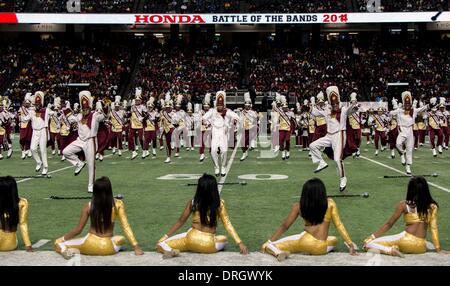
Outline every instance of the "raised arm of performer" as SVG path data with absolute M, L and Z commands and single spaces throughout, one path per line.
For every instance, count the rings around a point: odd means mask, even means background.
M 429 225 L 434 247 L 437 253 L 449 254 L 448 251 L 441 250 L 438 234 L 437 215 L 438 205 L 431 196 L 427 182 L 424 178 L 419 176 L 411 179 L 408 185 L 406 200 L 398 203 L 394 212 L 387 222 L 376 231 L 364 240 L 364 248 L 367 250 L 372 249 L 377 250 L 384 254 L 403 257 L 403 253 L 421 254 L 427 252 L 426 238 L 427 230 Z M 397 222 L 402 214 L 406 225 L 404 231 L 399 234 L 381 237 L 386 232 Z

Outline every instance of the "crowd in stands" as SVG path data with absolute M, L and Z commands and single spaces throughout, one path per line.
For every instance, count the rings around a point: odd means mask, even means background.
M 396 83 L 400 82 L 409 83 L 409 88 L 416 96 L 449 96 L 450 84 L 450 54 L 448 47 L 427 45 L 423 43 L 389 47 L 385 45 L 376 45 L 368 47 L 354 47 L 348 51 L 342 45 L 332 44 L 319 49 L 282 49 L 262 50 L 259 55 L 252 57 L 251 64 L 250 83 L 255 86 L 257 91 L 265 91 L 292 92 L 299 97 L 308 98 L 323 90 L 329 85 L 338 85 L 343 93 L 347 95 L 354 91 L 368 96 L 371 101 L 387 93 L 388 83 Z
M 126 81 L 126 77 L 131 73 L 130 60 L 131 55 L 127 47 L 116 44 L 111 46 L 107 43 L 86 46 L 49 41 L 34 46 L 28 53 L 29 58 L 19 69 L 16 76 L 6 88 L 0 84 L 0 90 L 4 90 L 4 94 L 17 101 L 21 101 L 25 93 L 40 90 L 44 91 L 46 94 L 64 96 L 69 94 L 71 89 L 66 86 L 69 84 L 88 83 L 90 91 L 96 96 L 113 98 L 113 96 L 119 93 L 121 85 Z M 13 66 L 14 64 L 14 59 L 7 59 Z
M 26 0 L 0 0 L 0 12 L 13 12 L 11 11 L 18 12 L 24 12 L 27 2 Z
M 80 9 L 82 13 L 133 13 L 135 8 L 140 12 L 149 13 L 315 13 L 338 12 L 361 12 L 374 11 L 370 7 L 369 9 L 367 0 L 317 0 L 313 1 L 309 0 L 82 0 Z M 448 12 L 449 6 L 448 0 L 380 0 L 380 7 L 376 8 L 380 12 L 400 12 L 423 11 L 437 11 L 441 9 Z M 30 11 L 25 12 L 56 12 L 63 13 L 67 12 L 67 0 L 35 0 L 28 5 Z M 29 1 L 25 0 L 0 0 L 0 12 L 9 11 L 24 12 Z M 375 1 L 369 5 L 374 5 Z
M 238 52 L 214 46 L 210 48 L 203 48 L 192 51 L 186 51 L 173 48 L 152 50 L 143 53 L 139 63 L 139 70 L 134 80 L 134 87 L 142 87 L 144 91 L 152 92 L 154 94 L 162 94 L 166 92 L 179 92 L 190 95 L 195 98 L 202 96 L 209 91 L 211 92 L 219 90 L 237 90 L 240 80 L 239 74 L 240 66 L 240 56 Z
M 136 54 L 136 73 L 132 73 L 132 55 L 129 48 L 118 43 L 104 42 L 94 45 L 85 45 L 62 43 L 55 41 L 44 42 L 37 45 L 29 45 L 25 48 L 0 47 L 0 92 L 4 95 L 8 95 L 20 101 L 26 92 L 40 90 L 61 96 L 74 92 L 66 86 L 70 83 L 90 83 L 89 89 L 96 96 L 113 98 L 125 87 L 130 86 L 128 96 L 132 96 L 136 87 L 141 87 L 146 94 L 151 93 L 159 96 L 167 92 L 188 94 L 196 102 L 207 92 L 214 92 L 220 90 L 235 91 L 253 86 L 257 92 L 277 92 L 294 95 L 300 98 L 309 98 L 330 85 L 336 85 L 340 87 L 342 94 L 347 95 L 354 91 L 369 100 L 384 96 L 388 91 L 388 83 L 408 83 L 412 93 L 417 96 L 450 96 L 450 53 L 447 41 L 425 43 L 416 41 L 391 43 L 354 44 L 350 48 L 339 40 L 323 42 L 320 48 L 303 47 L 299 48 L 286 48 L 267 46 L 249 50 L 241 50 L 237 48 L 226 48 L 216 43 L 212 47 L 185 48 L 169 46 L 149 47 Z
M 426 11 L 437 11 L 441 9 L 448 12 L 449 6 L 448 0 L 381 0 L 379 10 L 381 12 L 403 12 Z M 368 11 L 367 0 L 357 0 L 357 6 L 355 11 L 364 12 Z
M 157 0 L 153 1 L 144 1 L 143 12 L 156 13 L 237 13 L 242 12 L 240 4 L 243 1 L 233 0 L 166 0 Z
M 81 13 L 128 13 L 132 12 L 135 0 L 83 0 L 79 2 L 81 3 L 80 10 Z M 63 13 L 68 12 L 67 1 L 55 0 L 37 0 L 34 7 L 33 7 L 36 12 L 45 12 L 43 13 L 51 12 L 56 13 L 54 12 Z M 73 0 L 69 5 L 74 2 Z M 76 7 L 73 4 L 72 7 Z

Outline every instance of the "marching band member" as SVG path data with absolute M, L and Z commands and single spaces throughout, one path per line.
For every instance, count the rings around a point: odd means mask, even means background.
M 315 97 L 311 97 L 308 112 L 309 119 L 308 122 L 308 146 L 307 150 L 309 151 L 308 157 L 309 156 L 310 158 L 311 154 L 309 146 L 314 140 L 313 140 L 315 135 L 316 123 L 315 117 L 311 114 L 312 108 L 314 107 L 315 103 Z
M 55 241 L 55 250 L 68 260 L 77 253 L 88 255 L 96 255 L 100 256 L 113 255 L 120 251 L 126 243 L 124 236 L 113 236 L 114 224 L 117 219 L 120 221 L 124 234 L 133 247 L 134 251 L 136 255 L 142 255 L 143 253 L 133 233 L 128 221 L 123 201 L 113 198 L 111 182 L 107 177 L 103 177 L 96 180 L 93 186 L 93 195 L 91 201 L 82 208 L 79 224 L 65 235 Z M 89 232 L 84 238 L 74 238 L 79 235 L 83 230 L 89 218 L 91 223 Z
M 281 225 L 267 242 L 263 244 L 262 249 L 263 252 L 271 254 L 281 261 L 288 257 L 292 253 L 305 253 L 313 255 L 323 255 L 334 250 L 339 240 L 334 236 L 328 236 L 330 224 L 331 220 L 348 247 L 350 255 L 356 255 L 356 246 L 352 241 L 341 221 L 336 203 L 331 198 L 327 198 L 325 185 L 319 178 L 309 179 L 303 186 L 300 201 L 301 202 L 294 203 L 289 214 Z M 298 217 L 302 217 L 304 221 L 304 230 L 301 234 L 293 235 L 279 239 L 290 227 L 294 223 Z
M 445 98 L 441 96 L 440 101 L 439 107 L 440 119 L 440 124 L 443 136 L 443 142 L 442 147 L 447 150 L 448 150 L 449 139 L 450 133 L 448 121 L 450 116 L 450 112 L 445 109 Z
M 248 150 L 250 146 L 250 142 L 256 137 L 256 132 L 258 116 L 256 112 L 252 110 L 252 105 L 249 91 L 244 94 L 244 109 L 241 113 L 242 120 L 243 126 L 243 133 L 241 137 L 241 146 L 243 154 L 239 161 L 244 161 L 248 156 Z
M 303 151 L 309 151 L 309 147 L 310 141 L 309 143 L 310 135 L 311 133 L 314 134 L 314 130 L 312 133 L 309 132 L 311 127 L 314 129 L 314 120 L 312 120 L 312 126 L 310 125 L 311 119 L 311 118 L 308 99 L 307 101 L 305 98 L 303 106 L 300 107 L 300 114 L 299 121 L 298 125 L 300 126 L 299 130 Z
M 391 158 L 394 159 L 395 157 L 395 153 L 396 143 L 398 135 L 398 128 L 397 115 L 389 115 L 389 126 L 388 139 L 389 145 L 391 152 Z M 394 99 L 395 101 L 395 105 L 398 105 L 396 99 Z
M 315 127 L 314 136 L 311 142 L 315 141 L 327 135 L 327 126 L 326 124 L 327 122 L 325 117 L 319 114 L 315 114 L 314 117 L 315 123 Z M 322 111 L 325 107 L 324 93 L 321 90 L 317 95 L 317 106 L 315 101 L 313 104 L 318 109 L 322 109 Z
M 52 155 L 55 155 L 57 153 L 56 149 L 58 149 L 58 154 L 62 153 L 61 152 L 60 139 L 59 135 L 60 133 L 60 118 L 59 120 L 60 114 L 59 114 L 61 107 L 61 98 L 59 97 L 55 97 L 53 106 L 54 106 L 55 113 L 54 113 L 50 116 L 49 127 L 49 133 L 50 137 L 49 143 L 52 151 Z
M 156 149 L 157 145 L 156 138 L 157 138 L 156 133 L 157 122 L 159 121 L 159 113 L 155 110 L 155 106 L 154 102 L 155 98 L 151 96 L 147 102 L 148 115 L 146 118 L 144 130 L 144 153 L 145 157 L 149 156 L 149 146 L 151 142 L 152 144 L 152 157 L 156 156 Z
M 279 123 L 278 125 L 279 120 L 278 107 L 281 106 L 281 94 L 277 93 L 276 94 L 275 99 L 272 103 L 272 108 L 270 116 L 270 120 L 269 122 L 271 126 L 271 138 L 272 142 L 271 142 L 274 153 L 278 152 L 280 148 L 279 133 Z
M 201 142 L 199 150 L 200 157 L 199 162 L 203 162 L 206 157 L 205 156 L 205 146 L 209 146 L 210 148 L 211 136 L 211 127 L 208 123 L 203 120 L 204 116 L 210 109 L 211 98 L 211 94 L 207 93 L 204 98 L 203 100 L 203 104 L 202 109 L 200 112 L 201 130 Z M 211 147 L 210 150 L 211 152 Z
M 412 108 L 412 102 L 413 102 L 411 93 L 408 91 L 402 92 L 402 108 L 396 106 L 396 101 L 392 102 L 395 110 L 393 110 L 389 113 L 391 116 L 396 114 L 399 128 L 399 134 L 397 138 L 396 146 L 401 156 L 401 161 L 402 165 L 406 166 L 406 172 L 408 175 L 411 174 L 412 157 L 414 141 L 413 132 L 413 125 L 418 113 L 422 112 L 428 109 L 428 105 L 424 105 L 423 107 L 419 108 Z M 406 148 L 402 147 L 405 143 Z
M 111 124 L 111 144 L 113 148 L 112 153 L 114 154 L 118 153 L 118 157 L 122 155 L 123 147 L 123 135 L 125 123 L 125 111 L 121 107 L 121 96 L 115 96 L 115 101 L 111 105 L 112 107 L 109 116 Z
M 59 120 L 61 124 L 60 127 L 60 148 L 61 152 L 69 145 L 76 140 L 78 134 L 77 129 L 77 120 L 75 112 L 71 109 L 70 102 L 66 100 L 66 106 L 62 110 Z M 65 157 L 62 153 L 61 161 L 65 161 Z
M 77 115 L 78 129 L 78 136 L 76 140 L 70 144 L 63 150 L 63 154 L 67 160 L 75 167 L 74 175 L 77 176 L 85 166 L 87 161 L 88 169 L 88 193 L 93 193 L 93 188 L 95 176 L 95 157 L 97 146 L 97 134 L 100 122 L 106 119 L 102 111 L 92 111 L 93 107 L 93 98 L 89 91 L 81 91 L 79 94 L 79 98 L 81 109 L 81 113 Z M 85 156 L 86 162 L 82 162 L 76 155 L 79 151 L 83 151 Z
M 147 112 L 146 107 L 142 103 L 142 89 L 136 87 L 134 105 L 132 103 L 131 109 L 131 113 L 130 124 L 128 132 L 128 149 L 131 153 L 132 151 L 131 160 L 136 158 L 138 154 L 136 151 L 135 140 L 136 132 L 137 134 L 138 141 L 142 149 L 143 145 L 143 126 L 144 118 Z
M 9 96 L 5 96 L 4 95 L 3 100 L 4 109 L 3 110 L 5 120 L 6 118 L 6 122 L 4 125 L 5 133 L 4 138 L 4 142 L 0 142 L 1 145 L 2 143 L 7 150 L 7 158 L 9 158 L 12 156 L 13 150 L 12 142 L 12 138 L 11 134 L 13 134 L 15 125 L 15 119 L 14 121 L 15 116 L 11 111 L 11 100 L 7 97 Z
M 438 111 L 437 107 L 433 107 L 431 111 L 429 113 L 428 111 L 429 133 L 429 137 L 432 149 L 433 155 L 435 157 L 437 157 L 436 146 L 437 144 L 439 154 L 442 154 L 443 148 L 442 149 L 443 139 L 443 133 L 441 127 L 441 121 L 443 116 L 439 110 Z M 437 99 L 436 98 L 432 98 L 433 102 L 437 103 Z M 437 143 L 436 145 L 435 137 L 437 137 Z
M 278 116 L 278 120 L 279 140 L 280 150 L 282 153 L 282 160 L 290 159 L 290 141 L 292 125 L 294 124 L 293 121 L 295 121 L 295 116 L 292 111 L 289 110 L 288 104 L 285 96 L 281 95 L 281 109 L 275 106 Z
M 340 107 L 340 96 L 337 86 L 331 86 L 326 89 L 329 105 L 325 110 L 313 108 L 312 113 L 315 116 L 322 116 L 326 118 L 327 131 L 327 135 L 311 143 L 310 147 L 313 163 L 319 163 L 318 168 L 313 172 L 317 173 L 329 166 L 322 158 L 321 149 L 324 148 L 331 147 L 334 159 L 340 179 L 340 190 L 341 192 L 345 190 L 347 185 L 347 180 L 343 163 L 343 158 L 345 158 L 346 136 L 346 127 L 347 117 L 358 110 L 358 106 L 354 103 L 347 107 Z
M 353 157 L 359 157 L 360 153 L 361 137 L 362 137 L 361 128 L 362 123 L 361 114 L 358 110 L 356 112 L 348 115 L 347 127 L 346 130 L 347 142 L 351 147 L 353 149 L 357 150 L 353 155 Z M 357 104 L 357 94 L 354 92 L 350 94 L 350 104 Z
M 381 140 L 381 151 L 384 151 L 385 146 L 387 142 L 386 133 L 388 122 L 388 118 L 385 114 L 382 106 L 380 105 L 377 110 L 377 113 L 369 117 L 369 125 L 370 125 L 374 126 L 375 134 L 374 138 L 375 146 L 375 156 L 378 156 L 379 152 L 379 144 Z
M 188 147 L 187 146 L 187 151 L 194 151 L 194 146 L 195 146 L 194 142 L 195 134 L 195 122 L 193 110 L 191 101 L 190 103 L 189 101 L 187 104 L 186 126 L 186 127 L 188 131 L 187 136 L 187 140 L 188 140 L 190 148 Z
M 414 141 L 415 139 L 414 145 L 415 151 L 419 146 L 423 146 L 424 139 L 425 135 L 426 127 L 425 121 L 427 117 L 426 113 L 422 112 L 417 115 L 413 129 L 415 134 L 414 135 Z M 421 100 L 418 106 L 422 107 L 423 106 L 423 102 Z
M 109 114 L 109 108 L 108 104 L 103 105 L 103 100 L 98 100 L 96 103 L 96 111 L 102 114 L 105 120 L 99 122 L 99 124 L 97 134 L 97 147 L 95 160 L 103 161 L 104 157 L 104 151 L 108 148 L 110 140 L 110 133 L 109 122 L 105 119 L 107 118 L 107 114 Z
M 186 118 L 187 116 L 185 111 L 181 109 L 182 102 L 183 98 L 183 95 L 179 94 L 177 97 L 175 106 L 175 110 L 176 116 L 178 120 L 177 124 L 178 126 L 174 131 L 173 135 L 175 147 L 176 148 L 175 157 L 179 157 L 180 147 L 182 144 L 181 142 L 185 143 L 188 150 L 190 147 L 190 143 L 187 139 L 188 128 L 186 126 Z M 182 138 L 181 141 L 180 143 L 180 138 Z
M 216 95 L 215 108 L 210 110 L 205 114 L 203 119 L 210 124 L 212 128 L 211 149 L 211 154 L 214 164 L 216 176 L 226 176 L 226 165 L 228 146 L 228 133 L 230 128 L 233 127 L 233 122 L 239 122 L 239 116 L 234 112 L 226 108 L 226 93 L 223 91 L 218 91 Z M 219 160 L 219 154 L 220 156 L 220 163 Z
M 48 131 L 49 119 L 55 112 L 50 109 L 51 105 L 50 103 L 47 108 L 43 108 L 44 100 L 44 93 L 41 91 L 37 91 L 32 98 L 32 104 L 34 105 L 34 109 L 31 109 L 28 116 L 24 118 L 26 120 L 30 119 L 32 124 L 33 133 L 31 142 L 30 147 L 33 157 L 36 162 L 36 172 L 39 172 L 42 168 L 42 175 L 47 175 L 48 170 L 47 149 L 47 143 L 49 136 Z M 39 148 L 39 154 L 38 151 L 38 146 Z
M 173 133 L 178 123 L 177 113 L 173 109 L 173 103 L 168 92 L 165 99 L 163 103 L 164 108 L 160 114 L 160 121 L 163 131 L 161 135 L 165 137 L 166 141 L 166 148 L 167 158 L 163 163 L 171 163 L 172 145 Z
M 426 237 L 428 228 L 430 229 L 432 241 L 435 250 L 439 253 L 447 254 L 448 252 L 441 249 L 438 232 L 438 224 L 437 220 L 438 204 L 431 196 L 427 182 L 424 177 L 412 177 L 409 182 L 406 196 L 406 200 L 400 202 L 397 206 L 394 213 L 387 222 L 369 237 L 363 241 L 365 250 L 373 250 L 378 251 L 384 254 L 403 257 L 403 253 L 421 254 L 427 251 Z M 386 232 L 391 229 L 402 214 L 406 225 L 404 231 L 399 234 L 380 237 Z
M 21 159 L 25 159 L 27 157 L 31 157 L 30 145 L 32 136 L 32 129 L 29 118 L 28 114 L 31 107 L 31 98 L 32 94 L 28 92 L 25 96 L 25 99 L 22 105 L 19 109 L 18 114 L 18 121 L 20 128 L 20 137 L 19 142 L 21 147 L 22 153 Z
M 13 177 L 7 176 L 9 177 L 0 177 L 0 251 L 11 251 L 17 249 L 18 244 L 16 232 L 19 227 L 21 234 L 27 252 L 32 252 L 33 250 L 28 231 L 28 201 L 24 198 L 19 198 L 17 184 Z
M 220 235 L 216 235 L 217 221 L 221 220 L 225 228 L 239 246 L 241 254 L 247 254 L 248 250 L 231 223 L 224 200 L 220 198 L 216 179 L 210 175 L 204 174 L 198 181 L 196 193 L 193 199 L 189 200 L 182 214 L 178 220 L 158 242 L 156 246 L 157 251 L 164 254 L 163 258 L 168 258 L 178 256 L 179 252 L 190 251 L 200 253 L 215 253 L 223 250 L 227 244 L 227 240 L 226 236 Z M 179 228 L 183 226 L 192 213 L 192 226 L 187 232 L 172 236 Z
M 2 98 L 1 96 L 0 98 L 0 160 L 3 159 L 2 150 L 4 148 L 8 150 L 8 156 L 11 149 L 12 148 L 9 148 L 6 138 L 7 134 L 6 132 L 7 126 L 7 122 L 10 120 L 8 112 L 5 109 L 5 103 Z

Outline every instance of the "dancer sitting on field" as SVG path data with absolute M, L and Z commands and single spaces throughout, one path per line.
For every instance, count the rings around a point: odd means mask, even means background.
M 110 180 L 106 176 L 96 180 L 93 187 L 93 193 L 92 200 L 83 207 L 78 225 L 71 231 L 55 241 L 55 249 L 58 253 L 62 254 L 64 258 L 69 259 L 77 253 L 88 255 L 112 255 L 117 253 L 122 248 L 125 243 L 125 238 L 122 236 L 113 236 L 114 223 L 116 219 L 119 219 L 124 233 L 126 237 L 133 247 L 136 255 L 142 255 L 143 253 L 135 238 L 132 230 L 130 226 L 125 212 L 124 203 L 120 200 L 114 199 Z M 89 232 L 85 237 L 74 239 L 74 237 L 80 234 L 84 228 L 90 217 L 91 224 Z
M 430 229 L 434 247 L 437 252 L 448 254 L 449 252 L 441 250 L 438 233 L 437 215 L 438 205 L 431 196 L 427 182 L 423 177 L 413 177 L 409 182 L 405 201 L 401 201 L 397 206 L 394 213 L 386 223 L 364 241 L 364 248 L 367 250 L 378 251 L 384 254 L 403 257 L 403 253 L 421 254 L 427 252 L 426 237 L 428 226 Z M 381 237 L 380 236 L 389 230 L 402 215 L 403 215 L 406 226 L 404 231 L 399 234 Z
M 33 251 L 29 237 L 28 230 L 28 204 L 27 200 L 18 196 L 17 184 L 14 178 L 9 176 L 7 177 L 0 177 L 0 251 L 11 251 L 17 249 L 18 245 L 16 232 L 19 225 L 24 244 L 28 252 Z
M 163 258 L 170 258 L 178 255 L 180 251 L 189 251 L 201 253 L 214 253 L 223 250 L 227 243 L 227 238 L 222 235 L 216 235 L 217 221 L 219 217 L 225 228 L 239 246 L 241 254 L 248 254 L 247 248 L 242 241 L 230 221 L 225 204 L 224 200 L 220 198 L 215 177 L 211 175 L 205 174 L 199 179 L 196 193 L 194 199 L 188 202 L 182 214 L 178 220 L 162 238 L 158 242 L 156 247 L 157 251 L 164 254 Z M 186 232 L 170 237 L 174 233 L 185 224 L 192 212 L 192 227 Z
M 327 197 L 325 185 L 320 179 L 314 178 L 306 182 L 303 186 L 300 202 L 294 203 L 289 214 L 282 224 L 267 242 L 262 247 L 262 251 L 271 254 L 281 261 L 288 257 L 290 253 L 304 253 L 314 255 L 323 255 L 333 250 L 336 246 L 338 241 L 336 237 L 328 235 L 331 219 L 342 237 L 351 255 L 356 255 L 356 245 L 353 243 L 340 219 L 336 203 L 331 199 Z M 305 221 L 304 231 L 299 234 L 290 236 L 277 240 L 282 234 L 286 232 L 300 215 Z

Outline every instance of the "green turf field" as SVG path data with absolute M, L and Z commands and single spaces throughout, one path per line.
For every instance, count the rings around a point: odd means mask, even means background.
M 102 162 L 97 162 L 97 176 L 109 176 L 113 184 L 114 194 L 123 194 L 128 217 L 137 239 L 145 251 L 153 250 L 156 242 L 178 218 L 187 202 L 195 194 L 195 187 L 184 186 L 188 183 L 195 183 L 195 180 L 160 180 L 156 178 L 169 174 L 200 174 L 214 171 L 210 157 L 203 164 L 198 161 L 198 149 L 190 152 L 182 151 L 180 159 L 174 158 L 172 165 L 164 164 L 165 156 L 160 150 L 156 159 L 149 157 L 144 160 L 138 157 L 133 161 L 129 160 L 130 152 L 124 152 L 122 156 L 109 156 Z M 312 172 L 315 168 L 307 154 L 292 147 L 290 160 L 282 161 L 280 157 L 268 159 L 257 159 L 259 151 L 252 151 L 247 161 L 239 162 L 242 152 L 238 148 L 226 182 L 239 182 L 238 176 L 246 174 L 272 174 L 287 175 L 288 179 L 275 181 L 259 180 L 247 180 L 247 185 L 224 185 L 221 195 L 226 201 L 232 222 L 241 237 L 251 251 L 258 251 L 288 213 L 292 204 L 299 200 L 301 186 L 306 180 L 316 176 L 322 179 L 326 183 L 328 194 L 338 194 L 338 179 L 333 161 L 328 160 L 329 167 L 317 175 Z M 369 191 L 370 198 L 336 198 L 342 219 L 352 239 L 358 244 L 385 222 L 392 213 L 396 204 L 405 197 L 408 179 L 383 179 L 382 175 L 401 175 L 392 170 L 362 158 L 357 159 L 347 158 L 345 163 L 348 180 L 347 194 L 356 194 Z M 61 162 L 58 156 L 53 157 L 49 151 L 49 171 L 54 172 L 51 179 L 34 179 L 18 183 L 20 196 L 27 198 L 30 204 L 29 217 L 30 236 L 33 244 L 42 239 L 54 240 L 69 231 L 78 222 L 80 210 L 87 200 L 51 200 L 45 199 L 52 195 L 63 196 L 87 196 L 87 168 L 77 177 L 73 177 L 73 170 L 68 162 Z M 450 189 L 450 150 L 434 159 L 427 145 L 414 153 L 414 163 L 412 169 L 414 174 L 423 174 L 440 173 L 438 178 L 428 178 L 430 182 L 445 189 Z M 433 197 L 440 205 L 439 217 L 440 237 L 443 249 L 450 249 L 450 211 L 449 207 L 450 193 L 436 187 L 431 187 Z M 35 163 L 33 159 L 21 160 L 17 139 L 15 141 L 13 158 L 0 160 L 0 175 L 34 175 Z M 398 158 L 391 160 L 389 151 L 382 152 L 378 157 L 374 156 L 373 145 L 369 145 L 363 140 L 361 155 L 401 171 L 403 170 Z M 302 225 L 299 219 L 286 234 L 292 234 L 302 232 Z M 404 225 L 401 218 L 389 233 L 393 234 L 402 231 Z M 235 243 L 230 243 L 226 251 L 238 251 Z M 337 251 L 347 251 L 341 238 Z M 52 244 L 48 243 L 39 249 L 48 250 L 52 249 Z M 188 222 L 180 231 L 185 231 L 191 226 Z M 220 225 L 218 233 L 225 234 L 224 228 Z M 121 233 L 121 227 L 116 225 L 116 234 Z M 336 235 L 335 227 L 331 227 L 331 235 Z M 23 249 L 23 244 L 20 238 L 19 249 Z

